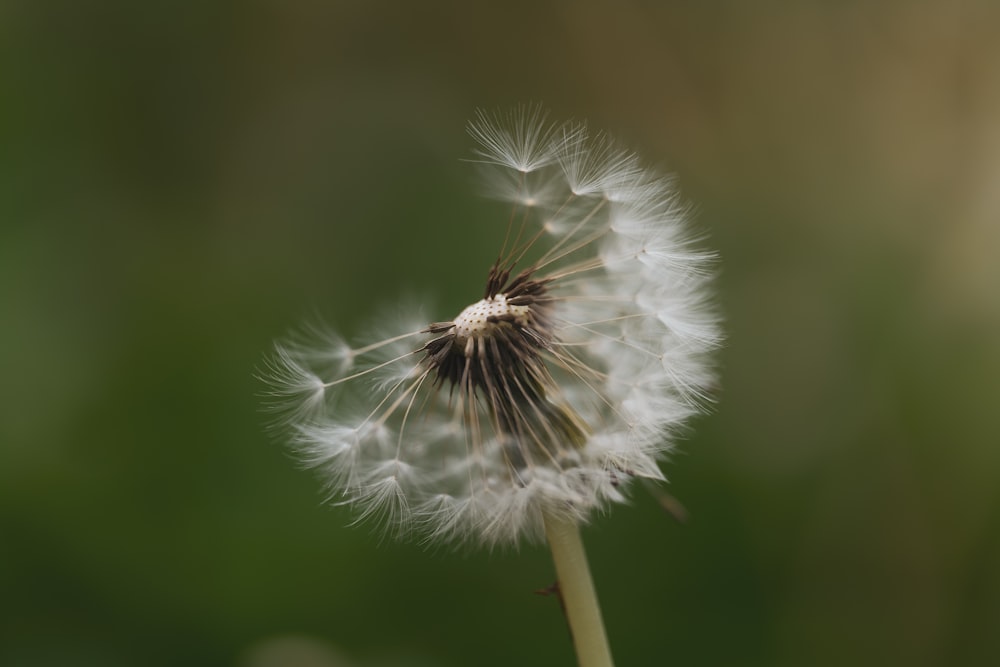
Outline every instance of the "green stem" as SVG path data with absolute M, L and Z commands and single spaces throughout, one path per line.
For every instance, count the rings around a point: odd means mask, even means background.
M 544 517 L 545 532 L 552 552 L 558 581 L 558 586 L 580 667 L 614 667 L 600 610 L 577 523 L 547 513 Z

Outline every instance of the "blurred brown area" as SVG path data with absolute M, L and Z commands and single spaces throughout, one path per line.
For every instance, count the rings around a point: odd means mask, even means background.
M 358 665 L 572 665 L 572 651 L 555 602 L 531 595 L 553 577 L 545 549 L 471 555 L 388 542 L 346 525 L 348 512 L 321 507 L 319 486 L 263 431 L 254 370 L 273 339 L 315 313 L 352 335 L 400 299 L 426 299 L 433 320 L 448 316 L 478 294 L 504 219 L 472 190 L 464 124 L 475 110 L 541 101 L 559 118 L 587 119 L 673 174 L 720 260 L 719 301 L 728 323 L 717 411 L 699 422 L 666 471 L 691 520 L 678 526 L 646 494 L 596 520 L 586 535 L 612 641 L 620 665 L 984 665 L 1000 660 L 1000 25 L 1000 6 L 992 2 L 506 2 L 4 2 L 0 12 L 0 665 L 251 664 L 274 637 L 301 636 L 312 660 L 342 654 Z

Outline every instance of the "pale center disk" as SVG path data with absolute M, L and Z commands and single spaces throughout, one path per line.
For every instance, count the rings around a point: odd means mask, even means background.
M 455 328 L 455 335 L 460 340 L 465 340 L 471 337 L 480 337 L 488 334 L 490 330 L 496 327 L 497 323 L 488 321 L 492 318 L 514 319 L 518 321 L 523 321 L 528 313 L 529 306 L 510 305 L 505 295 L 498 293 L 495 297 L 484 299 L 465 308 L 453 321 Z

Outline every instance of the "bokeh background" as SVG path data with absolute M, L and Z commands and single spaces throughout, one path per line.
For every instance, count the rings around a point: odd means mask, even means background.
M 497 238 L 471 185 L 465 124 L 475 110 L 542 101 L 558 118 L 588 119 L 673 173 L 722 259 L 717 291 L 728 333 L 716 412 L 700 421 L 666 471 L 691 520 L 679 525 L 643 492 L 584 531 L 618 665 L 984 665 L 1000 661 L 1000 12 L 993 2 L 450 2 L 6 2 L 0 3 L 0 665 L 232 665 L 254 667 L 571 665 L 573 652 L 555 599 L 533 595 L 554 579 L 544 547 L 488 554 L 380 541 L 340 509 L 321 506 L 319 484 L 264 432 L 254 371 L 274 339 L 316 314 L 350 335 L 401 300 L 424 299 L 439 320 L 476 299 Z

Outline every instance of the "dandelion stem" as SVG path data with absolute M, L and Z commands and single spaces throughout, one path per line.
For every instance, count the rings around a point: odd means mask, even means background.
M 546 535 L 551 549 L 557 575 L 559 591 L 572 636 L 580 667 L 613 667 L 613 662 L 594 586 L 577 524 L 569 519 L 546 514 L 544 520 Z

